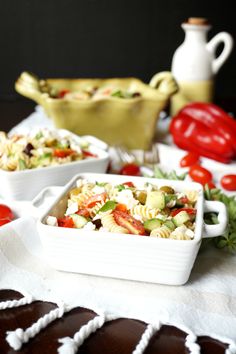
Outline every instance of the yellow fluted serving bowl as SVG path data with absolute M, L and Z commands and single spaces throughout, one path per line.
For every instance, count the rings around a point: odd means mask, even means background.
M 32 99 L 43 107 L 46 113 L 53 121 L 56 127 L 67 129 L 79 135 L 93 135 L 105 141 L 110 145 L 121 144 L 130 149 L 148 149 L 154 137 L 156 130 L 156 124 L 160 111 L 164 109 L 167 104 L 170 97 L 178 90 L 177 85 L 170 72 L 162 72 L 157 74 L 153 77 L 148 85 L 135 78 L 90 79 L 50 79 L 40 80 L 34 75 L 24 71 L 17 80 L 15 84 L 16 91 L 24 96 Z M 140 93 L 140 96 L 132 98 L 122 98 L 110 96 L 105 98 L 93 100 L 91 99 L 85 100 L 58 98 L 53 98 L 46 92 L 42 90 L 43 86 L 49 87 L 54 90 L 60 90 L 67 89 L 73 92 L 83 89 L 89 86 L 96 87 L 106 86 L 105 85 L 117 87 L 122 90 L 129 90 L 132 86 L 132 90 Z

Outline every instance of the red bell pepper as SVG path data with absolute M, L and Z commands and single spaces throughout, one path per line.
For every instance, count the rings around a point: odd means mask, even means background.
M 208 103 L 199 103 L 197 102 L 189 104 L 179 111 L 177 115 L 173 117 L 170 126 L 170 131 L 173 137 L 175 144 L 181 148 L 224 163 L 229 163 L 236 155 L 236 123 L 232 117 L 216 106 Z

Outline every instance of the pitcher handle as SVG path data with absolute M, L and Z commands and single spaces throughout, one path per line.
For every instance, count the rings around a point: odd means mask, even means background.
M 212 69 L 213 69 L 213 73 L 216 74 L 219 70 L 230 54 L 232 50 L 234 41 L 233 42 L 233 38 L 229 33 L 225 32 L 220 32 L 207 43 L 207 49 L 214 55 L 219 44 L 222 43 L 224 44 L 224 47 L 220 55 L 215 59 L 214 58 Z
M 15 86 L 16 91 L 24 96 L 33 100 L 40 104 L 42 92 L 40 91 L 39 78 L 35 75 L 29 72 L 23 72 L 16 81 Z
M 171 72 L 167 71 L 163 71 L 165 72 L 161 72 L 154 75 L 150 81 L 149 85 L 153 88 L 157 89 L 157 91 L 168 98 L 172 95 L 178 91 L 178 87 L 177 83 L 174 78 Z

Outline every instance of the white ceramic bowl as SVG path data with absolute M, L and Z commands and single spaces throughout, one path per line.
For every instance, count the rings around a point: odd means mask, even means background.
M 92 158 L 76 161 L 55 166 L 44 167 L 35 169 L 31 169 L 20 171 L 8 171 L 0 170 L 0 196 L 5 199 L 10 200 L 30 200 L 44 188 L 51 185 L 64 185 L 76 174 L 86 172 L 104 173 L 106 171 L 109 161 L 109 155 L 106 150 L 108 147 L 106 143 L 92 136 L 81 137 L 89 142 L 90 142 L 90 151 L 97 155 L 97 158 Z M 61 130 L 77 139 L 81 139 L 81 138 L 65 130 Z
M 203 237 L 212 237 L 221 235 L 225 230 L 227 223 L 227 213 L 224 203 L 204 200 L 202 185 L 196 183 L 179 181 L 161 180 L 150 178 L 100 174 L 79 174 L 61 190 L 60 194 L 39 220 L 37 224 L 40 236 L 49 264 L 59 270 L 119 278 L 150 282 L 177 285 L 184 284 L 188 279 L 200 246 Z M 178 240 L 147 237 L 132 235 L 115 234 L 108 232 L 87 231 L 50 226 L 45 223 L 46 217 L 50 215 L 58 217 L 62 217 L 65 211 L 69 190 L 75 186 L 77 178 L 85 178 L 90 181 L 109 182 L 118 184 L 133 180 L 134 185 L 142 184 L 146 181 L 160 186 L 169 185 L 179 192 L 189 189 L 198 191 L 199 195 L 197 205 L 195 236 L 193 240 Z M 218 213 L 219 225 L 206 225 L 203 220 L 203 211 L 214 211 Z M 35 200 L 40 201 L 41 195 Z

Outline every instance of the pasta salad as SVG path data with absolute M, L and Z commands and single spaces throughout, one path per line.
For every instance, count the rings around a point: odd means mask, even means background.
M 166 185 L 159 188 L 155 185 L 147 182 L 141 186 L 135 186 L 133 182 L 128 182 L 121 184 L 90 182 L 85 179 L 78 179 L 75 187 L 69 191 L 67 206 L 63 217 L 48 216 L 46 220 L 46 225 L 74 228 L 92 231 L 99 231 L 126 234 L 131 234 L 161 238 L 166 238 L 178 240 L 190 240 L 194 238 L 194 234 L 196 213 L 196 204 L 199 192 L 191 190 L 185 191 L 184 193 L 175 191 L 171 186 Z
M 80 160 L 85 159 L 98 157 L 91 152 L 89 143 L 85 140 L 81 139 L 79 140 L 74 136 L 65 131 L 59 130 L 52 130 L 44 128 L 46 129 L 35 130 L 24 135 L 14 135 L 10 136 L 4 132 L 0 131 L 0 169 L 7 171 L 15 171 L 45 167 L 58 165 Z

